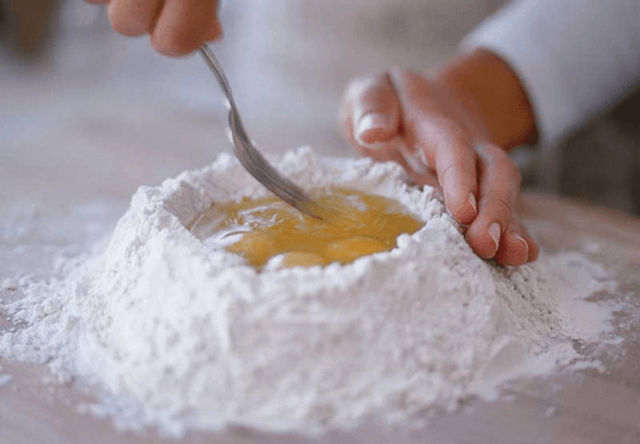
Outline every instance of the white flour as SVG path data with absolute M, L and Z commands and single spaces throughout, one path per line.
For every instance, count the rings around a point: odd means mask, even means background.
M 230 156 L 221 156 L 213 166 L 168 180 L 158 187 L 140 189 L 116 229 L 105 253 L 95 252 L 61 263 L 66 276 L 61 282 L 19 283 L 27 296 L 4 307 L 15 322 L 22 321 L 26 327 L 0 333 L 0 354 L 18 359 L 45 362 L 62 378 L 73 376 L 98 386 L 100 402 L 93 410 L 113 415 L 119 424 L 134 428 L 154 424 L 165 432 L 179 434 L 190 428 L 209 429 L 233 422 L 273 429 L 316 429 L 328 426 L 349 426 L 370 418 L 396 423 L 410 421 L 416 413 L 434 405 L 453 408 L 459 400 L 472 394 L 491 395 L 499 383 L 517 375 L 542 373 L 578 357 L 571 346 L 571 340 L 594 341 L 605 325 L 606 310 L 582 299 L 604 288 L 602 269 L 577 253 L 543 254 L 536 263 L 515 269 L 498 268 L 474 255 L 430 187 L 422 191 L 405 185 L 400 167 L 365 160 L 317 159 L 308 148 L 287 154 L 277 165 L 291 178 L 310 187 L 333 184 L 395 197 L 426 223 L 416 234 L 400 236 L 396 250 L 362 258 L 349 265 L 255 272 L 238 257 L 200 242 L 185 227 L 213 202 L 263 194 L 264 190 L 249 177 Z

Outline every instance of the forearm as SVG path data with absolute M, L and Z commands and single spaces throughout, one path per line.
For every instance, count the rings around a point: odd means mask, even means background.
M 446 66 L 436 75 L 436 79 L 453 95 L 455 100 L 465 112 L 471 130 L 478 136 L 507 150 L 522 144 L 535 142 L 537 137 L 534 113 L 528 96 L 519 78 L 503 60 L 488 51 L 477 50 L 470 53 L 461 55 Z

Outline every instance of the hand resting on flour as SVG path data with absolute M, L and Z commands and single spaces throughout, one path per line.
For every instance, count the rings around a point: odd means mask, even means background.
M 539 247 L 515 217 L 514 208 L 520 185 L 519 170 L 506 152 L 517 145 L 538 142 L 549 144 L 609 107 L 637 85 L 640 78 L 640 60 L 635 49 L 640 43 L 637 21 L 627 19 L 640 14 L 640 2 L 587 0 L 580 2 L 549 0 L 523 0 L 509 4 L 474 30 L 466 40 L 467 49 L 432 77 L 409 71 L 395 70 L 350 82 L 344 96 L 341 121 L 345 136 L 360 152 L 379 160 L 399 161 L 418 183 L 427 183 L 441 188 L 448 212 L 467 228 L 466 239 L 476 254 L 504 265 L 517 266 L 536 260 Z M 204 43 L 222 37 L 222 27 L 217 16 L 218 0 L 86 0 L 92 3 L 106 3 L 113 28 L 122 34 L 133 36 L 149 34 L 154 48 L 160 53 L 173 56 L 190 53 Z M 598 28 L 599 32 L 586 34 L 582 30 Z M 566 89 L 566 79 L 571 79 L 572 87 Z

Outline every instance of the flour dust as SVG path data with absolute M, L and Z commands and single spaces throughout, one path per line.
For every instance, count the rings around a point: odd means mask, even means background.
M 237 256 L 199 241 L 187 228 L 199 214 L 217 202 L 264 195 L 265 191 L 229 156 L 223 155 L 210 167 L 184 173 L 155 187 L 141 187 L 119 222 L 107 248 L 65 260 L 62 280 L 22 285 L 23 298 L 3 304 L 3 309 L 19 327 L 0 333 L 0 355 L 15 359 L 45 363 L 62 379 L 72 377 L 92 385 L 99 401 L 92 410 L 111 415 L 119 426 L 136 429 L 156 425 L 164 433 L 179 435 L 190 429 L 210 430 L 233 422 L 273 430 L 321 430 L 333 427 L 350 427 L 370 418 L 394 424 L 410 423 L 427 407 L 453 408 L 468 396 L 495 396 L 500 383 L 517 376 L 545 373 L 578 358 L 571 341 L 595 341 L 606 328 L 610 310 L 584 299 L 606 287 L 606 271 L 577 252 L 542 254 L 537 262 L 516 269 L 499 267 L 474 255 L 433 189 L 408 186 L 398 165 L 361 160 L 317 158 L 310 149 L 299 149 L 284 156 L 275 163 L 287 176 L 311 189 L 331 185 L 374 193 L 397 199 L 425 223 L 414 235 L 401 235 L 394 250 L 365 257 L 347 265 L 255 271 Z

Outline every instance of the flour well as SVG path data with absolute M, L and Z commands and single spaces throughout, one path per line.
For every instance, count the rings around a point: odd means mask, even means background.
M 47 362 L 61 378 L 73 376 L 98 388 L 100 402 L 95 409 L 113 416 L 117 422 L 132 429 L 154 424 L 164 432 L 179 434 L 189 429 L 211 429 L 233 422 L 270 429 L 318 430 L 327 427 L 347 427 L 369 418 L 397 424 L 414 420 L 417 413 L 431 406 L 454 408 L 461 399 L 473 395 L 494 395 L 497 385 L 514 376 L 543 373 L 578 357 L 570 342 L 595 340 L 604 328 L 607 311 L 583 298 L 604 288 L 602 268 L 576 253 L 543 254 L 536 263 L 515 269 L 500 268 L 475 256 L 431 188 L 420 189 L 406 185 L 401 169 L 392 163 L 375 163 L 369 160 L 321 159 L 305 148 L 284 155 L 276 164 L 287 176 L 308 187 L 334 185 L 395 198 L 426 224 L 414 235 L 400 235 L 395 250 L 364 257 L 348 265 L 256 271 L 237 256 L 200 241 L 185 228 L 213 203 L 266 194 L 229 155 L 222 155 L 211 167 L 185 173 L 156 187 L 143 187 L 133 197 L 130 209 L 121 219 L 105 252 L 96 252 L 64 262 L 65 280 L 25 285 L 25 297 L 4 307 L 15 322 L 21 321 L 27 326 L 0 334 L 0 353 L 14 358 Z

